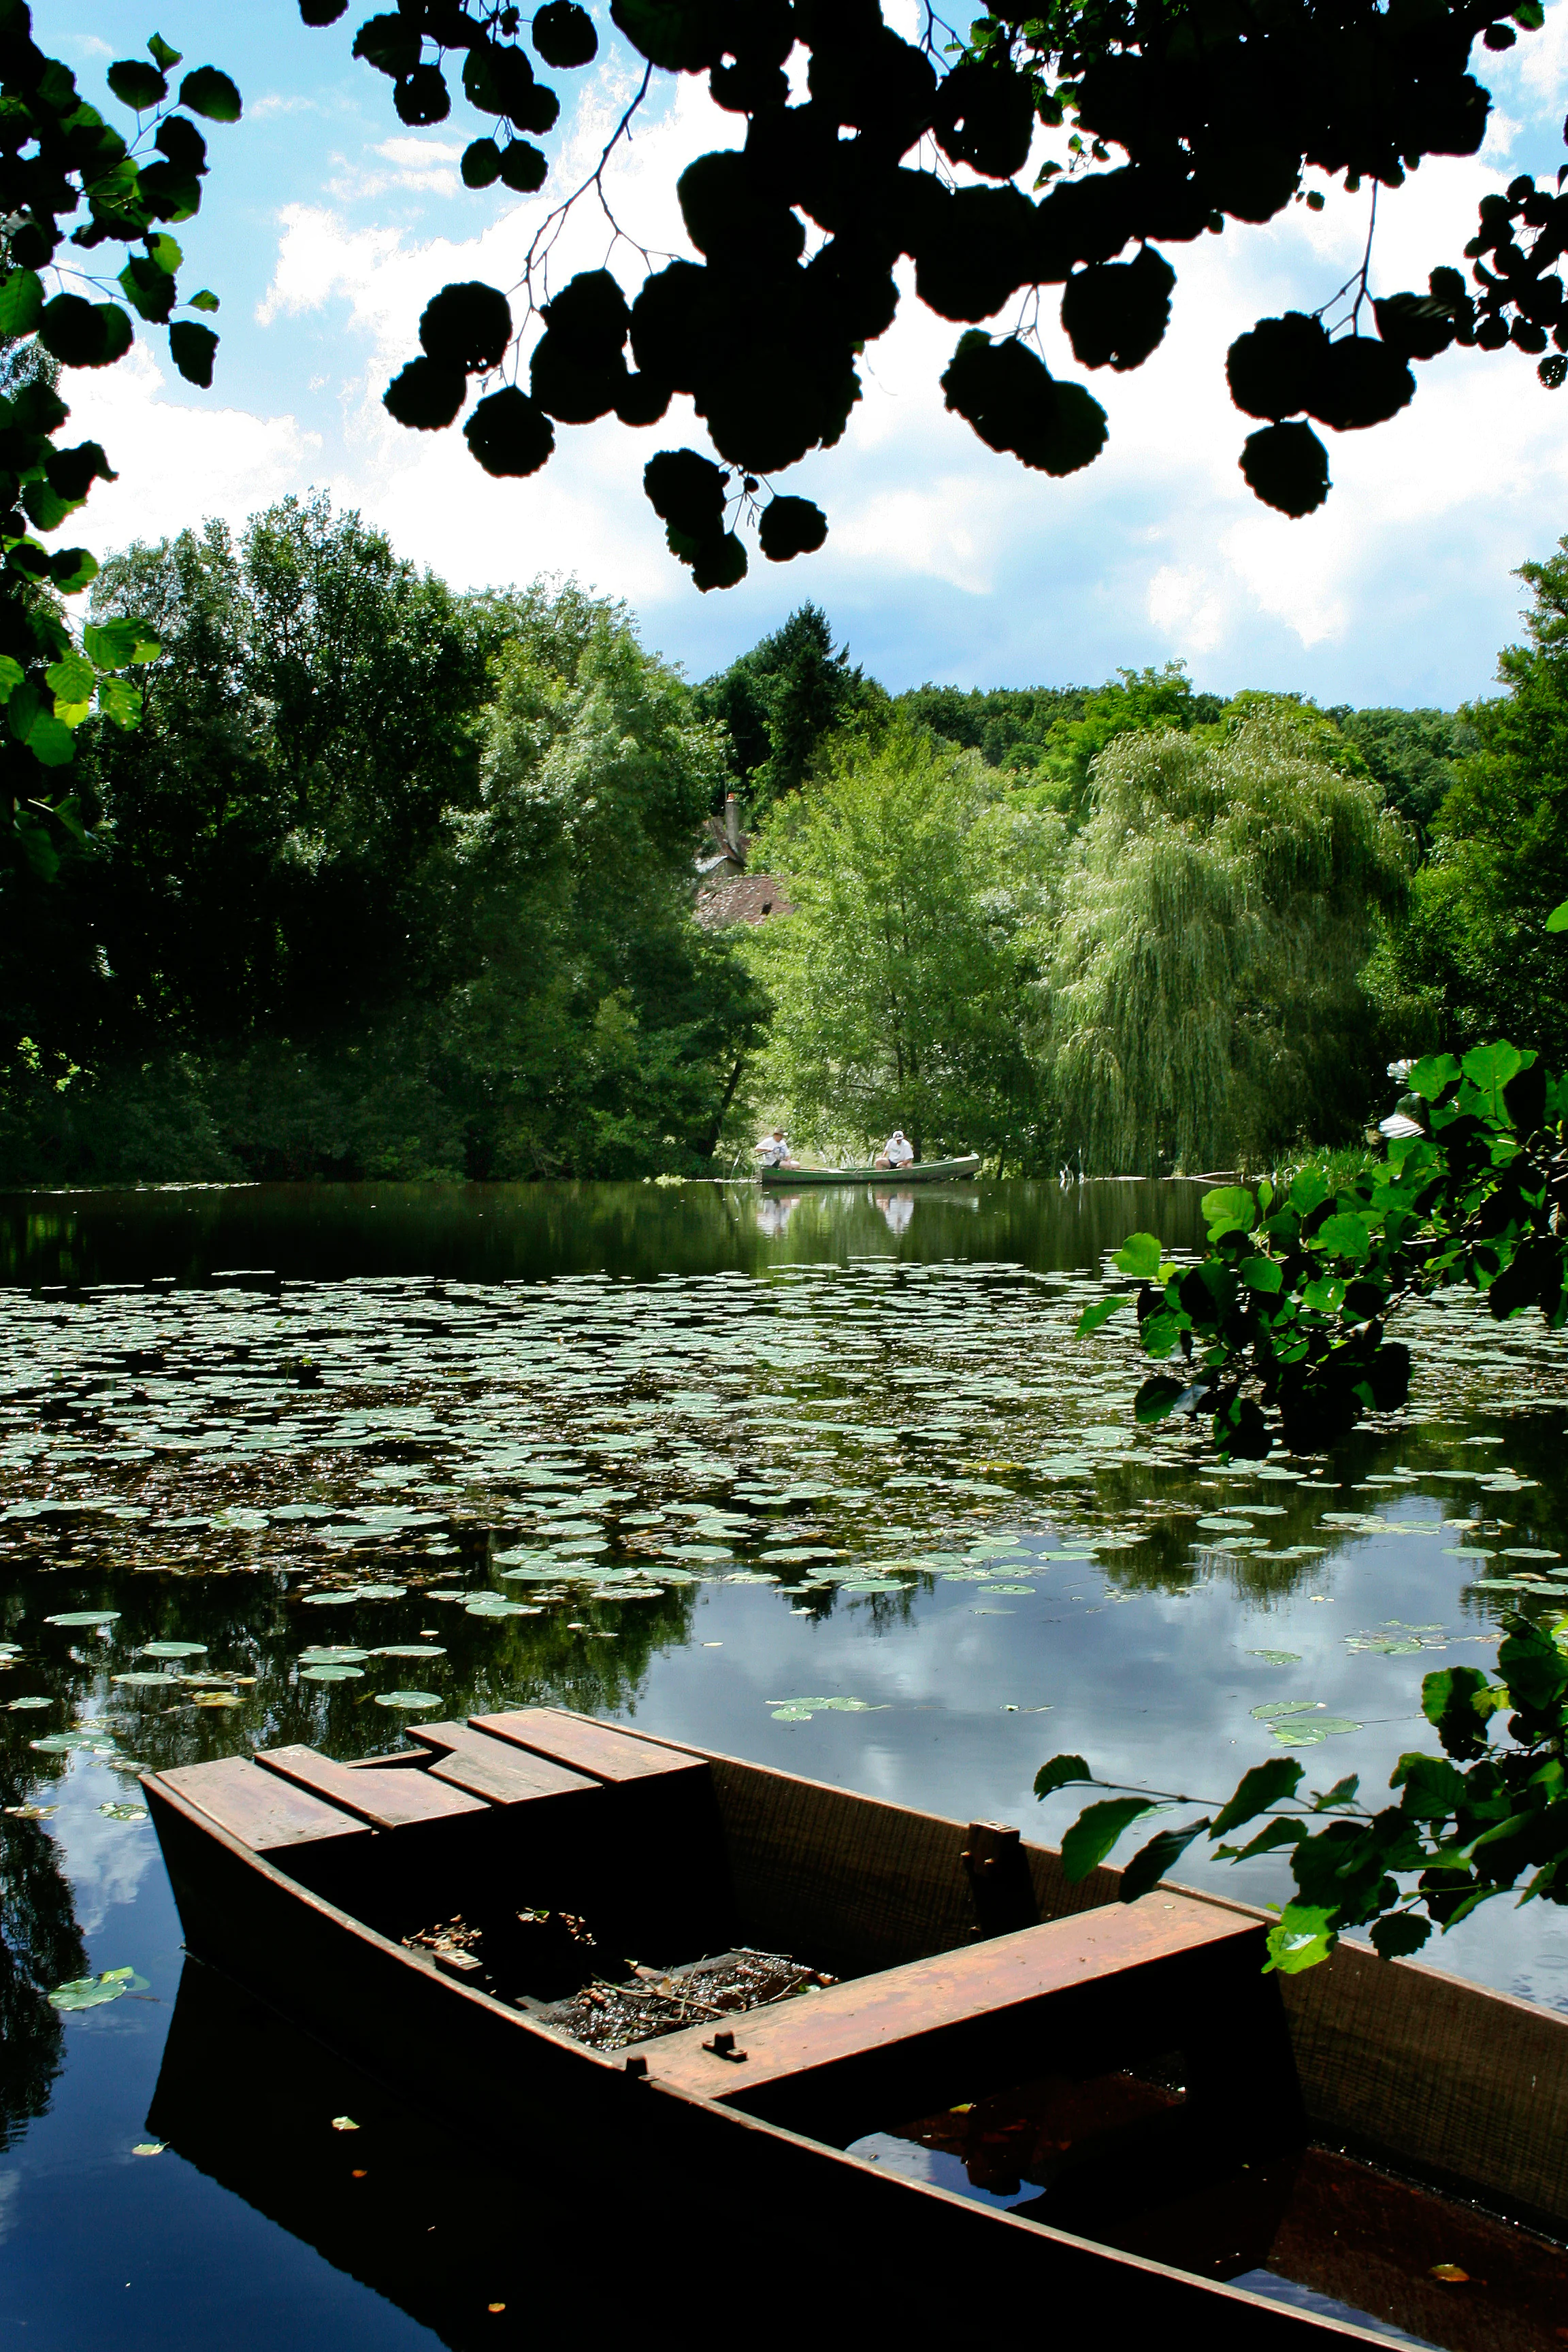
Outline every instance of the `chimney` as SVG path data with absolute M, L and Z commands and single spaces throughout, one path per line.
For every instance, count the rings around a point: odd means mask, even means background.
M 726 797 L 724 811 L 725 834 L 730 851 L 738 863 L 743 863 L 743 851 L 737 796 L 731 791 Z

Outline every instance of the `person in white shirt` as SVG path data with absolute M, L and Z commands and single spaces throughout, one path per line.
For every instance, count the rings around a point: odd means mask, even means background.
M 790 1168 L 797 1165 L 782 1129 L 775 1128 L 771 1137 L 761 1141 L 756 1148 L 763 1166 L 766 1168 Z
M 910 1165 L 915 1160 L 916 1153 L 900 1129 L 890 1136 L 882 1151 L 873 1164 L 879 1168 L 897 1169 Z

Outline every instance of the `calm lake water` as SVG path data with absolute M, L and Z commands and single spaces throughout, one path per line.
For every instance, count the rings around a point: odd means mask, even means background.
M 178 1925 L 135 1773 L 298 1739 L 346 1758 L 401 1745 L 405 1720 L 551 1699 L 937 1811 L 1058 1833 L 1079 1801 L 1036 1804 L 1031 1779 L 1047 1754 L 1076 1749 L 1105 1774 L 1222 1798 L 1246 1765 L 1286 1744 L 1321 1787 L 1352 1770 L 1380 1788 L 1401 1749 L 1424 1741 L 1419 1681 L 1436 1662 L 1488 1664 L 1502 1607 L 1562 1602 L 1568 1351 L 1530 1322 L 1499 1328 L 1463 1299 L 1421 1310 L 1413 1405 L 1324 1460 L 1216 1469 L 1184 1432 L 1132 1425 L 1140 1362 L 1119 1318 L 1091 1342 L 1070 1336 L 1105 1252 L 1138 1227 L 1181 1249 L 1201 1241 L 1200 1186 L 1125 1183 L 806 1195 L 796 1203 L 712 1186 L 233 1188 L 0 1199 L 0 2346 L 297 2347 L 493 2343 L 582 2311 L 626 2182 L 593 2215 L 552 2206 L 544 2153 L 504 2180 L 181 1957 Z M 1493 1905 L 1441 1943 L 1436 1964 L 1568 2010 L 1561 1915 Z M 87 2012 L 61 2014 L 49 1990 L 111 1969 L 135 1971 L 127 1993 Z M 1280 1899 L 1289 1878 L 1270 1857 L 1208 1880 L 1255 1902 Z

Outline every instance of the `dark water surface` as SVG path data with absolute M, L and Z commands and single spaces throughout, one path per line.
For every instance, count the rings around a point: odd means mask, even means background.
M 1414 1403 L 1324 1462 L 1215 1469 L 1180 1432 L 1133 1427 L 1139 1363 L 1118 1317 L 1091 1342 L 1070 1337 L 1103 1253 L 1136 1226 L 1185 1247 L 1201 1239 L 1198 1186 L 1015 1184 L 772 1201 L 715 1187 L 271 1187 L 8 1199 L 0 1209 L 0 2347 L 510 2342 L 546 2320 L 563 2280 L 578 2295 L 613 2217 L 554 2210 L 538 2178 L 501 2179 L 181 1956 L 178 1925 L 135 1772 L 300 1739 L 342 1758 L 399 1746 L 405 1720 L 552 1699 L 937 1811 L 1058 1832 L 1077 1801 L 1031 1797 L 1039 1761 L 1072 1748 L 1109 1774 L 1222 1797 L 1245 1765 L 1286 1744 L 1321 1787 L 1352 1770 L 1379 1788 L 1402 1748 L 1425 1741 L 1418 1687 L 1435 1662 L 1487 1664 L 1503 1605 L 1552 1609 L 1563 1596 L 1565 1350 L 1530 1323 L 1498 1328 L 1459 1299 L 1421 1310 Z M 1561 1913 L 1492 1905 L 1428 1955 L 1440 1965 L 1568 2010 Z M 1213 1878 L 1247 1900 L 1279 1900 L 1289 1880 L 1272 1857 Z M 118 1969 L 131 1988 L 90 2009 L 61 2011 L 49 1991 Z

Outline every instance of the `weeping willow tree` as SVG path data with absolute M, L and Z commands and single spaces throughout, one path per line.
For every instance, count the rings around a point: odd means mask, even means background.
M 1124 736 L 1100 756 L 1094 770 L 1095 812 L 1081 838 L 1082 860 L 1068 887 L 1052 970 L 1053 1073 L 1065 1140 L 1089 1171 L 1144 1173 L 1264 1164 L 1296 1142 L 1338 1140 L 1359 1125 L 1384 1046 L 1361 975 L 1384 920 L 1402 903 L 1412 857 L 1411 843 L 1354 751 L 1327 719 L 1299 705 L 1252 696 L 1237 702 L 1209 740 L 1174 732 Z
M 1042 981 L 1065 850 L 1061 819 L 1009 805 L 1001 782 L 977 757 L 899 720 L 876 741 L 845 738 L 821 776 L 779 811 L 759 846 L 759 858 L 784 878 L 795 912 L 761 929 L 748 948 L 776 1006 L 761 1085 L 806 1143 L 855 1155 L 901 1125 L 923 1158 L 973 1150 L 1008 1168 L 1037 1164 L 1046 1147 L 1039 1038 Z

